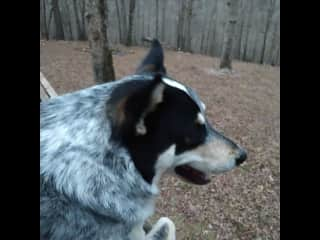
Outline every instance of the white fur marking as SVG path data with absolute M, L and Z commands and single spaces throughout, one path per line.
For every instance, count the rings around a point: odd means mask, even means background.
M 144 119 L 140 119 L 140 120 L 136 126 L 136 134 L 139 135 L 144 135 L 148 132 L 147 131 L 146 127 L 144 123 Z
M 206 110 L 206 105 L 202 102 L 201 101 L 201 105 L 204 110 Z
M 166 78 L 162 78 L 163 82 L 164 82 L 168 85 L 175 88 L 179 89 L 183 91 L 189 95 L 189 93 L 185 86 L 182 85 L 182 84 L 170 79 Z
M 153 188 L 157 188 L 157 185 L 163 173 L 174 165 L 176 144 L 172 145 L 158 157 L 155 167 L 155 175 L 152 182 L 152 186 Z
M 168 229 L 168 234 L 165 239 L 168 240 L 175 240 L 176 238 L 176 233 L 175 235 L 176 230 L 175 225 L 168 217 L 161 217 L 153 227 L 149 233 L 147 234 L 146 239 L 147 240 L 151 240 L 155 239 L 157 233 L 161 228 L 162 226 L 167 225 Z
M 204 123 L 205 125 L 205 120 L 204 116 L 200 113 L 198 113 L 196 122 L 203 125 Z

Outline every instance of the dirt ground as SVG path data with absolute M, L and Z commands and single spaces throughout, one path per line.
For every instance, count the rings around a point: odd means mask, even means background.
M 178 240 L 204 240 L 208 239 L 217 240 L 251 240 L 280 239 L 280 89 L 280 68 L 234 61 L 233 66 L 234 70 L 233 74 L 222 74 L 217 71 L 219 59 L 201 55 L 178 52 L 167 50 L 165 54 L 165 64 L 170 76 L 194 88 L 198 93 L 207 106 L 207 116 L 215 127 L 247 149 L 248 153 L 248 159 L 244 165 L 223 175 L 216 176 L 209 185 L 197 186 L 187 184 L 172 177 L 164 177 L 161 183 L 161 195 L 157 202 L 157 211 L 151 222 L 162 216 L 169 216 L 176 223 Z M 93 85 L 90 55 L 87 42 L 40 41 L 40 69 L 59 94 L 77 90 Z M 117 79 L 133 73 L 136 67 L 146 52 L 148 48 L 134 47 L 128 48 L 117 46 L 120 51 L 116 52 L 113 57 Z

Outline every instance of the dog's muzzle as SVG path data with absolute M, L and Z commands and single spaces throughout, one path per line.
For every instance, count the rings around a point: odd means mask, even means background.
M 231 140 L 227 138 L 211 128 L 210 131 L 210 135 L 207 139 L 205 144 L 201 145 L 194 149 L 183 153 L 177 156 L 176 157 L 176 166 L 174 170 L 177 175 L 188 182 L 195 184 L 202 185 L 206 184 L 210 182 L 210 176 L 215 175 L 229 171 L 243 163 L 247 159 L 247 154 L 245 150 L 236 144 Z

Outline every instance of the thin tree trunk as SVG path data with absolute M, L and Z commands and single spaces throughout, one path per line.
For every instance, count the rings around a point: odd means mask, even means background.
M 236 19 L 237 15 L 238 0 L 229 0 L 227 1 L 228 11 L 228 15 L 229 19 L 226 25 L 226 30 L 224 38 L 220 65 L 220 69 L 224 69 L 226 68 L 231 70 L 232 68 L 232 51 L 234 34 L 235 30 L 235 26 L 237 21 Z
M 247 56 L 248 42 L 251 29 L 252 23 L 252 18 L 253 4 L 252 0 L 250 1 L 249 2 L 250 6 L 249 7 L 247 19 L 247 26 L 246 37 L 243 53 L 243 57 L 240 59 L 242 60 L 248 61 Z
M 133 0 L 130 0 L 129 5 L 129 16 L 128 33 L 126 45 L 129 46 L 133 45 L 132 44 L 132 39 L 133 25 L 133 21 L 135 6 L 135 2 L 137 1 Z
M 209 21 L 209 25 L 207 33 L 206 44 L 206 48 L 205 53 L 209 54 L 213 56 L 215 51 L 214 47 L 215 45 L 216 37 L 217 21 L 218 17 L 217 4 L 217 0 L 216 0 L 214 5 L 211 11 L 210 19 Z M 210 27 L 212 23 L 213 24 L 213 28 L 210 32 Z M 210 42 L 210 35 L 212 35 L 211 41 L 211 45 Z
M 125 44 L 127 40 L 128 36 L 127 18 L 127 14 L 125 2 L 124 0 L 120 0 L 121 7 L 120 5 L 121 13 L 121 20 L 123 25 L 122 26 L 122 30 L 123 30 L 122 34 L 123 42 L 121 43 Z
M 82 31 L 81 32 L 80 22 L 78 14 L 78 7 L 77 5 L 79 1 L 75 0 L 73 0 L 73 8 L 75 16 L 75 20 L 77 32 L 78 33 L 77 37 L 78 35 L 78 40 L 83 40 Z
M 276 65 L 279 65 L 280 67 L 280 45 L 279 43 L 278 48 L 276 60 Z
M 159 0 L 155 0 L 156 2 L 156 18 L 155 16 L 156 20 L 156 27 L 155 25 L 156 35 L 155 33 L 157 40 L 159 37 Z
M 59 7 L 59 3 L 58 0 L 52 0 L 52 5 L 54 18 L 56 29 L 56 39 L 60 40 L 64 40 L 65 39 L 64 34 L 62 20 L 60 11 Z
M 85 20 L 85 14 L 86 6 L 85 1 L 87 0 L 82 0 L 81 3 L 82 3 L 81 6 L 81 10 L 80 8 L 81 14 L 81 33 L 83 37 L 83 40 L 87 40 L 86 32 L 85 23 L 86 25 Z
M 186 7 L 185 5 L 185 1 L 183 0 L 182 1 L 180 0 L 180 7 L 178 17 L 177 34 L 177 47 L 178 51 L 179 49 L 183 51 L 185 50 L 185 41 L 184 32 L 185 28 L 184 24 Z
M 87 11 L 86 15 L 87 19 L 89 45 L 91 49 L 93 66 L 94 78 L 97 83 L 102 83 L 115 80 L 115 75 L 113 67 L 112 55 L 110 51 L 108 46 L 107 31 L 107 13 L 108 15 L 107 1 L 103 0 L 87 0 Z
M 272 17 L 273 14 L 275 1 L 274 0 L 270 0 L 270 5 L 268 11 L 266 24 L 266 28 L 265 28 L 263 44 L 261 52 L 260 64 L 263 64 L 264 60 L 265 53 L 266 47 L 266 43 L 269 30 L 270 26 L 270 24 Z
M 241 13 L 239 14 L 239 18 L 241 17 L 239 25 L 238 35 L 239 37 L 237 42 L 237 46 L 235 48 L 236 51 L 235 58 L 240 59 L 241 53 L 242 37 L 243 33 L 244 17 L 243 19 L 244 13 L 244 9 L 245 9 L 244 5 L 245 6 L 243 1 L 241 1 L 241 5 L 240 8 Z
M 274 28 L 272 39 L 271 52 L 270 61 L 271 65 L 275 65 L 276 63 L 277 49 L 278 43 L 279 45 L 278 40 L 278 32 L 279 24 L 276 24 L 276 26 Z
M 142 37 L 145 37 L 145 13 L 146 12 L 142 11 Z M 142 44 L 143 46 L 143 41 Z
M 53 8 L 51 7 L 49 14 L 48 24 L 49 34 L 48 34 L 50 37 L 50 28 L 53 17 Z
M 77 39 L 73 36 L 72 30 L 71 17 L 71 13 L 68 1 L 65 2 L 66 5 L 67 19 L 70 36 L 70 39 L 73 40 Z
M 118 23 L 119 40 L 120 43 L 124 42 L 123 41 L 122 32 L 121 19 L 119 5 L 118 0 L 115 0 L 116 10 L 117 17 Z
M 208 21 L 210 12 L 212 12 L 208 9 L 205 9 L 204 12 L 202 21 L 202 25 L 203 27 L 201 32 L 200 49 L 200 53 L 206 54 L 206 50 L 205 48 L 206 46 L 205 41 L 207 41 L 208 31 L 207 29 L 209 28 L 208 25 L 209 25 Z M 211 16 L 210 17 L 211 19 Z
M 46 5 L 45 0 L 40 0 L 40 5 L 42 8 L 42 20 L 43 32 L 42 37 L 44 37 L 47 41 L 49 38 L 48 29 L 46 17 Z
M 187 17 L 186 15 L 187 20 L 187 24 L 186 39 L 186 47 L 185 45 L 186 50 L 190 52 L 192 51 L 191 48 L 192 37 L 191 36 L 191 26 L 193 14 L 193 0 L 189 0 L 187 10 Z
M 162 16 L 161 31 L 161 35 L 162 41 L 165 41 L 165 31 L 166 15 L 166 10 L 167 0 L 162 0 Z
M 43 20 L 41 19 L 43 19 L 42 4 L 42 0 L 40 0 L 40 38 L 42 39 L 44 34 L 43 25 Z

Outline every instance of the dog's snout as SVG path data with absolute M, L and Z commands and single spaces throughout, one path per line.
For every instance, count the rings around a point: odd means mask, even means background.
M 243 150 L 241 150 L 239 155 L 238 156 L 235 161 L 236 161 L 236 165 L 238 166 L 243 163 L 246 159 L 247 157 L 247 153 Z

